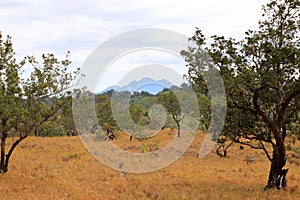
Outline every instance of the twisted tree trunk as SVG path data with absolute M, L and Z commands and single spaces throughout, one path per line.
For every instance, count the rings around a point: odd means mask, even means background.
M 286 163 L 286 151 L 284 143 L 285 137 L 285 132 L 282 133 L 278 127 L 272 131 L 274 135 L 276 142 L 273 146 L 273 152 L 271 162 L 271 166 L 270 168 L 268 182 L 265 188 L 266 189 L 272 188 L 276 188 L 276 186 L 279 190 L 281 187 L 285 188 L 286 184 L 282 186 L 281 183 L 279 187 L 278 182 L 280 178 L 282 178 L 283 169 Z M 285 179 L 285 175 L 287 174 L 284 174 L 284 181 Z
M 23 140 L 28 137 L 28 135 L 20 136 L 12 145 L 9 150 L 7 154 L 5 154 L 5 150 L 7 134 L 2 133 L 1 142 L 1 154 L 0 169 L 0 173 L 7 173 L 8 171 L 8 167 L 10 158 L 14 150 L 19 143 Z

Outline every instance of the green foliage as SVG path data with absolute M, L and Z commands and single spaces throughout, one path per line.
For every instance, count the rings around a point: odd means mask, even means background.
M 78 134 L 74 123 L 72 112 L 72 98 L 73 97 L 69 96 L 65 98 L 65 103 L 61 109 L 53 116 L 53 119 L 42 124 L 37 128 L 35 129 L 33 134 L 36 136 L 44 136 L 42 137 L 51 136 L 74 136 Z
M 162 104 L 163 106 L 166 110 L 172 117 L 172 118 L 175 122 L 177 126 L 178 132 L 178 137 L 180 137 L 180 121 L 184 118 L 183 113 L 181 113 L 181 109 L 179 101 L 174 93 L 174 90 L 168 90 L 160 93 L 157 98 L 158 103 Z
M 167 111 L 168 112 L 172 115 L 176 116 L 180 114 L 181 111 L 179 102 L 175 94 L 170 90 L 169 91 L 165 91 L 161 93 L 157 96 L 157 99 L 158 103 L 161 103 Z
M 286 162 L 285 153 L 285 140 L 287 128 L 291 129 L 293 124 L 299 124 L 300 100 L 300 42 L 299 34 L 300 24 L 300 1 L 296 0 L 272 0 L 263 7 L 263 14 L 258 30 L 249 30 L 245 32 L 245 39 L 238 41 L 232 38 L 227 39 L 222 36 L 212 36 L 212 43 L 209 45 L 205 43 L 206 39 L 201 30 L 197 28 L 194 36 L 189 39 L 196 44 L 181 52 L 188 64 L 189 69 L 187 77 L 202 94 L 208 95 L 208 89 L 204 74 L 212 67 L 216 68 L 222 76 L 226 90 L 229 109 L 226 120 L 224 132 L 228 139 L 250 146 L 257 149 L 263 149 L 272 164 L 268 183 L 268 187 L 275 187 L 277 175 L 280 173 Z M 274 151 L 271 157 L 263 144 L 268 144 L 272 146 Z M 212 59 L 208 62 L 202 57 L 208 54 Z
M 188 63 L 189 69 L 187 78 L 205 95 L 208 89 L 202 74 L 207 70 L 207 66 L 212 64 L 218 69 L 222 76 L 225 84 L 229 108 L 226 122 L 225 131 L 247 138 L 271 142 L 271 136 L 275 136 L 276 140 L 284 139 L 285 135 L 280 132 L 280 128 L 288 126 L 296 122 L 294 118 L 299 115 L 299 98 L 300 94 L 299 71 L 300 56 L 299 43 L 299 1 L 291 0 L 284 1 L 272 1 L 263 8 L 264 12 L 264 18 L 259 23 L 259 31 L 248 30 L 244 40 L 238 41 L 232 38 L 226 39 L 222 36 L 212 36 L 213 42 L 210 46 L 204 44 L 206 40 L 200 29 L 196 29 L 195 35 L 189 39 L 196 44 L 196 47 L 190 47 L 182 53 Z M 212 63 L 201 63 L 203 52 L 207 52 L 212 57 Z M 249 138 L 249 134 L 253 136 Z
M 49 137 L 54 136 L 66 136 L 67 134 L 67 133 L 63 125 L 60 124 L 55 121 L 48 121 L 50 122 L 46 122 L 38 128 L 37 129 L 35 132 L 36 137 L 37 136 L 40 136 L 45 137 L 45 136 Z
M 146 144 L 145 145 L 145 140 L 144 142 L 143 140 L 142 145 L 140 148 L 142 153 L 147 153 L 148 152 L 148 148 Z
M 142 153 L 146 153 L 155 151 L 159 149 L 158 147 L 159 143 L 159 140 L 155 140 L 153 141 L 149 144 L 146 143 L 146 141 L 143 141 L 141 146 L 140 149 Z
M 111 108 L 111 98 L 105 94 L 100 94 L 95 97 L 95 103 L 96 103 L 95 107 L 97 115 L 97 116 L 100 126 L 104 128 L 105 129 L 109 129 L 113 130 L 117 129 L 117 126 L 114 119 Z
M 146 126 L 152 130 L 157 130 L 168 127 L 172 129 L 178 128 L 178 123 L 184 118 L 187 125 L 190 123 L 192 125 L 196 123 L 195 120 L 200 120 L 204 132 L 206 130 L 210 121 L 210 100 L 204 95 L 198 93 L 198 102 L 201 116 L 194 115 L 193 110 L 194 106 L 189 93 L 184 90 L 190 91 L 190 86 L 184 83 L 181 87 L 174 86 L 170 89 L 166 89 L 156 95 L 153 95 L 147 92 L 135 92 L 132 94 L 127 91 L 118 92 L 112 90 L 105 93 L 96 95 L 95 101 L 96 103 L 96 112 L 100 126 L 105 129 L 109 129 L 120 130 L 120 126 L 124 130 L 133 134 L 134 133 L 142 132 Z M 181 106 L 185 111 L 186 113 L 181 113 Z M 180 103 L 177 98 L 181 99 Z
M 135 124 L 140 125 L 146 125 L 148 120 L 148 111 L 144 106 L 140 104 L 133 103 L 129 105 L 129 111 L 131 118 Z
M 18 63 L 15 58 L 15 53 L 12 46 L 11 37 L 3 38 L 0 31 L 0 126 L 1 148 L 1 155 L 0 172 L 4 173 L 7 172 L 9 159 L 13 151 L 18 144 L 30 134 L 43 125 L 48 121 L 54 120 L 56 116 L 64 107 L 68 102 L 68 98 L 71 94 L 71 89 L 75 76 L 79 73 L 76 71 L 71 73 L 68 68 L 70 64 L 69 52 L 64 60 L 60 61 L 52 54 L 43 54 L 41 63 L 37 61 L 34 56 L 28 56 Z M 18 138 L 6 152 L 5 139 L 13 136 Z M 26 68 L 30 66 L 33 68 L 28 78 L 23 78 L 21 75 Z M 46 128 L 49 128 L 49 123 Z

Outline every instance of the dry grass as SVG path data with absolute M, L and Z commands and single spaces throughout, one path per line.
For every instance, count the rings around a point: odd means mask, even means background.
M 271 190 L 264 192 L 263 189 L 267 180 L 269 163 L 262 152 L 249 149 L 240 150 L 237 144 L 230 148 L 228 158 L 220 158 L 213 153 L 203 159 L 196 158 L 204 134 L 198 134 L 194 142 L 185 155 L 171 165 L 156 172 L 141 174 L 128 174 L 124 177 L 117 171 L 103 165 L 87 152 L 78 137 L 37 138 L 31 137 L 25 140 L 15 151 L 12 157 L 8 174 L 0 174 L 0 199 L 103 199 L 107 200 L 112 199 L 124 200 L 145 199 L 268 199 L 300 199 L 300 167 L 292 163 L 287 163 L 287 167 L 291 169 L 288 174 L 288 191 Z M 129 143 L 129 137 L 121 134 L 115 143 L 121 147 L 138 152 L 142 144 L 136 140 Z M 166 131 L 143 143 L 149 146 L 155 141 L 159 141 L 158 148 L 175 135 Z M 255 157 L 256 162 L 248 165 L 243 161 L 247 155 Z

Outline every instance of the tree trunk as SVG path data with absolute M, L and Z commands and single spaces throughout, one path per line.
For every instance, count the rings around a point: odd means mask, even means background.
M 177 123 L 178 131 L 177 137 L 180 137 L 181 135 L 181 127 L 179 123 L 180 122 L 175 122 Z
M 5 156 L 5 141 L 7 137 L 2 135 L 1 140 L 1 156 L 0 169 L 0 173 L 7 173 L 8 171 L 8 167 L 10 158 L 12 154 L 12 153 L 18 144 L 23 140 L 28 137 L 28 135 L 22 136 L 17 140 L 13 143 L 9 150 L 7 154 Z
M 219 144 L 219 145 L 216 150 L 217 155 L 219 155 L 221 157 L 227 157 L 227 151 L 229 147 L 234 143 L 232 142 L 226 146 L 225 147 L 225 143 Z M 221 147 L 223 150 L 223 155 L 220 151 Z
M 5 173 L 8 171 L 6 170 L 5 172 L 5 141 L 6 139 L 5 134 L 2 133 L 1 140 L 1 154 L 0 169 L 0 173 Z
M 272 188 L 276 188 L 280 189 L 276 183 L 281 174 L 282 174 L 283 168 L 285 166 L 286 162 L 286 152 L 283 141 L 282 142 L 278 144 L 278 142 L 274 147 L 273 153 L 273 157 L 271 160 L 271 165 L 270 169 L 268 182 L 265 188 L 266 189 Z
M 224 151 L 224 149 L 223 144 L 219 144 L 216 150 L 217 155 L 221 157 L 225 157 L 225 155 L 223 155 L 220 151 L 220 150 L 222 146 Z M 225 153 L 224 152 L 224 154 L 225 154 Z
M 180 121 L 182 120 L 177 118 L 179 117 L 175 114 L 172 114 L 172 116 L 177 125 L 178 131 L 177 137 L 180 137 L 181 135 L 181 130 Z

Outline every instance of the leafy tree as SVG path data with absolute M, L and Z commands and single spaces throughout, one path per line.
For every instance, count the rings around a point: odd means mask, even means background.
M 160 130 L 166 127 L 167 123 L 168 123 L 167 119 L 167 115 L 165 110 L 161 105 L 157 104 L 155 104 L 149 109 L 148 114 L 149 117 L 151 122 L 148 125 L 148 127 L 152 130 Z
M 203 99 L 201 95 L 197 98 L 197 97 L 191 86 L 190 86 L 184 84 L 180 87 L 176 86 L 172 86 L 170 90 L 168 89 L 161 92 L 156 96 L 158 104 L 161 104 L 172 119 L 176 123 L 177 129 L 177 137 L 181 137 L 181 129 L 187 130 L 189 129 L 191 130 L 198 129 L 199 124 L 198 121 L 202 119 L 204 115 L 200 116 L 199 113 L 199 104 L 201 110 L 204 105 L 208 105 L 206 99 Z M 167 115 L 166 121 L 167 125 L 165 126 L 172 126 L 172 122 Z M 206 113 L 207 108 L 200 111 L 204 111 L 202 114 Z M 197 126 L 195 129 L 195 125 Z
M 177 98 L 174 93 L 170 90 L 169 91 L 165 91 L 159 94 L 157 97 L 158 102 L 161 103 L 166 110 L 172 117 L 175 122 L 176 122 L 177 128 L 177 136 L 180 137 L 181 135 L 181 126 L 180 121 L 182 120 L 183 116 L 181 115 L 181 111 L 179 102 Z
M 78 135 L 78 132 L 75 125 L 73 117 L 72 104 L 72 96 L 68 96 L 67 98 L 66 96 L 66 102 L 62 108 L 58 113 L 58 118 L 54 121 L 58 121 L 59 123 L 63 128 L 67 136 L 74 136 Z M 73 96 L 75 92 L 73 90 Z
M 197 97 L 199 106 L 200 114 L 199 118 L 200 124 L 198 125 L 200 125 L 199 129 L 204 132 L 208 130 L 209 126 L 209 124 L 211 116 L 210 117 L 211 112 L 210 107 L 211 105 L 210 100 L 207 96 L 200 93 L 198 93 Z
M 211 45 L 205 45 L 206 40 L 200 29 L 196 29 L 195 35 L 189 39 L 194 42 L 195 46 L 189 48 L 181 53 L 188 63 L 189 70 L 187 76 L 191 82 L 205 93 L 208 91 L 205 80 L 201 75 L 209 68 L 208 63 L 201 63 L 201 57 L 205 51 L 212 58 L 212 62 L 219 71 L 224 81 L 229 108 L 239 117 L 231 117 L 227 116 L 227 126 L 230 127 L 230 133 L 237 135 L 239 139 L 236 141 L 258 149 L 262 149 L 266 154 L 271 163 L 268 182 L 266 188 L 272 188 L 276 187 L 276 181 L 286 163 L 286 149 L 285 144 L 286 130 L 291 122 L 295 123 L 300 110 L 300 84 L 299 80 L 300 60 L 299 38 L 300 14 L 299 9 L 300 1 L 296 0 L 272 0 L 263 7 L 263 17 L 259 24 L 258 30 L 248 30 L 244 39 L 239 41 L 232 38 L 226 39 L 222 36 L 212 36 L 213 41 Z M 273 151 L 271 154 L 266 147 L 266 145 L 270 145 Z
M 139 104 L 144 106 L 145 108 L 150 109 L 151 106 L 155 104 L 155 97 L 154 99 L 153 95 L 147 95 L 147 92 L 144 93 L 143 90 L 141 93 L 137 93 L 140 95 L 136 96 L 132 95 L 130 101 L 130 103 L 134 103 Z
M 140 104 L 133 103 L 129 105 L 129 111 L 132 121 L 133 121 L 132 126 L 132 134 L 135 135 L 137 125 L 138 126 L 144 126 L 149 122 L 148 111 L 144 106 Z
M 84 87 L 80 89 L 74 89 L 72 97 L 73 97 L 72 104 L 72 113 L 73 117 L 72 118 L 74 121 L 76 125 L 76 130 L 78 134 L 93 133 L 99 132 L 99 121 L 95 118 L 97 118 L 95 111 L 95 95 L 85 87 Z
M 99 121 L 100 126 L 106 129 L 117 129 L 117 126 L 114 119 L 111 108 L 111 101 L 110 97 L 105 94 L 101 94 L 97 95 L 95 100 L 96 102 L 96 106 L 95 104 L 96 109 L 97 117 Z
M 8 170 L 8 166 L 11 155 L 18 144 L 26 138 L 39 127 L 46 122 L 52 120 L 56 114 L 60 111 L 67 101 L 67 96 L 70 96 L 70 90 L 74 76 L 78 72 L 72 73 L 68 73 L 68 67 L 71 63 L 68 58 L 68 53 L 65 60 L 60 61 L 52 54 L 42 54 L 42 63 L 37 62 L 33 56 L 28 56 L 18 63 L 15 58 L 15 53 L 12 46 L 11 37 L 8 36 L 6 39 L 2 39 L 2 35 L 0 32 L 0 125 L 1 151 L 0 172 L 5 174 Z M 22 78 L 21 73 L 25 71 L 26 63 L 32 64 L 33 70 L 28 78 Z M 7 146 L 6 141 L 7 137 L 16 137 L 11 146 Z
M 55 116 L 54 115 L 55 119 L 54 118 L 53 122 L 47 122 L 57 124 L 54 126 L 53 124 L 53 128 L 56 129 L 55 127 L 61 127 L 62 131 L 60 132 L 57 131 L 57 136 L 61 135 L 63 136 L 67 135 L 68 136 L 74 136 L 78 135 L 78 134 L 74 121 L 73 117 L 72 104 L 72 98 L 74 98 L 70 95 L 66 97 L 65 98 L 65 103 L 63 106 Z M 73 90 L 73 96 L 75 92 Z

